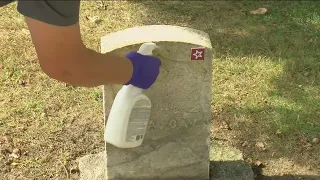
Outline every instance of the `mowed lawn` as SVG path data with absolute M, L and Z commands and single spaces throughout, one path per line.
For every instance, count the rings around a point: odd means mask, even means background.
M 166 2 L 138 1 L 134 2 L 116 1 L 83 1 L 81 7 L 81 29 L 85 45 L 99 52 L 100 38 L 109 33 L 140 25 L 163 24 L 183 26 L 197 29 L 207 32 L 210 36 L 214 52 L 213 74 L 212 133 L 215 138 L 224 139 L 243 151 L 246 161 L 254 165 L 259 160 L 262 164 L 262 175 L 273 176 L 285 174 L 320 176 L 320 145 L 311 141 L 320 138 L 320 5 L 317 1 L 301 2 L 264 2 L 182 1 Z M 64 179 L 77 177 L 76 159 L 87 154 L 101 152 L 104 146 L 103 135 L 102 88 L 85 88 L 73 87 L 48 78 L 40 69 L 32 42 L 22 16 L 18 14 L 15 3 L 0 9 L 0 84 L 0 146 L 1 150 L 0 169 L 0 179 Z M 268 12 L 263 15 L 253 15 L 249 12 L 258 8 L 267 8 Z M 8 155 L 19 150 L 22 154 L 18 159 L 10 160 Z

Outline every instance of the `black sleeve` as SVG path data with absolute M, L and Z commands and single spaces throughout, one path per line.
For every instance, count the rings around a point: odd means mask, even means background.
M 65 1 L 59 0 L 36 0 L 32 1 L 26 0 L 18 0 L 18 4 L 17 8 L 18 12 L 25 16 L 50 24 L 60 26 L 67 26 L 75 24 L 79 21 L 80 0 L 63 0 Z

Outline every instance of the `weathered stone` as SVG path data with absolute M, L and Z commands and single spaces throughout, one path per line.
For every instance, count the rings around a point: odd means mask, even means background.
M 231 144 L 220 141 L 214 141 L 211 143 L 210 162 L 211 175 L 210 178 L 212 180 L 254 180 L 254 175 L 250 165 L 243 160 L 243 156 L 240 150 L 233 148 Z M 101 152 L 101 153 L 90 155 L 85 156 L 79 159 L 79 168 L 81 172 L 81 179 L 85 180 L 89 179 L 98 180 L 104 180 L 107 172 L 104 169 L 107 162 L 105 152 Z M 193 170 L 194 166 L 190 166 L 185 168 L 187 172 L 191 169 Z M 167 179 L 164 178 L 163 180 L 180 180 L 179 178 Z M 192 180 L 197 179 L 188 177 L 188 179 Z M 155 180 L 162 180 L 159 178 L 155 178 Z M 200 168 L 202 166 L 196 166 Z M 173 169 L 171 172 L 175 172 Z
M 87 155 L 78 159 L 79 165 L 80 174 L 80 178 L 84 180 L 90 180 L 88 179 L 95 180 L 106 180 L 106 172 L 107 168 L 106 167 L 107 163 L 106 158 L 106 153 L 104 152 L 99 152 L 101 153 Z
M 242 152 L 234 147 L 229 143 L 221 141 L 216 140 L 211 142 L 210 160 L 211 160 L 210 172 L 212 180 L 255 180 L 254 175 L 252 169 L 250 165 L 244 161 Z
M 156 25 L 133 28 L 110 34 L 101 39 L 101 53 L 113 52 L 123 56 L 130 51 L 138 49 L 143 42 L 154 42 L 161 48 L 154 51 L 154 56 L 159 57 L 162 61 L 159 77 L 153 86 L 144 92 L 150 99 L 152 103 L 152 108 L 151 117 L 143 144 L 139 147 L 131 149 L 120 149 L 106 143 L 107 171 L 106 175 L 108 180 L 163 180 L 190 179 L 205 180 L 209 180 L 209 160 L 210 136 L 209 129 L 211 118 L 212 56 L 212 49 L 209 37 L 206 33 L 197 30 L 176 26 Z M 107 85 L 103 87 L 104 93 L 104 100 L 105 118 L 106 120 L 114 98 L 121 85 Z M 205 48 L 204 60 L 191 60 L 191 48 L 197 48 L 199 47 Z M 95 180 L 91 176 L 89 180 Z M 87 180 L 83 176 L 82 180 Z

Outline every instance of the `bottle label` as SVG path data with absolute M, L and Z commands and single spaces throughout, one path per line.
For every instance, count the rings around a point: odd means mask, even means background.
M 143 99 L 136 102 L 132 110 L 130 115 L 128 127 L 127 131 L 126 140 L 128 142 L 133 142 L 142 140 L 144 137 L 147 127 L 150 116 L 151 110 L 151 106 L 149 101 L 145 99 Z

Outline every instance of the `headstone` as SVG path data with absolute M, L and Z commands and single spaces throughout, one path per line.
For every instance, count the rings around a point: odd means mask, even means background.
M 158 180 L 209 180 L 209 166 L 211 107 L 212 93 L 212 49 L 209 36 L 205 33 L 201 31 L 184 27 L 164 25 L 150 25 L 131 28 L 104 36 L 101 40 L 101 53 L 113 52 L 123 56 L 130 51 L 139 49 L 140 45 L 146 42 L 154 42 L 161 48 L 154 51 L 154 56 L 159 57 L 162 62 L 160 73 L 157 80 L 152 87 L 143 92 L 150 98 L 152 104 L 151 115 L 144 141 L 140 147 L 129 149 L 120 149 L 106 143 L 106 171 L 105 175 L 107 180 Z M 115 96 L 122 85 L 105 85 L 103 89 L 105 116 L 106 120 Z

